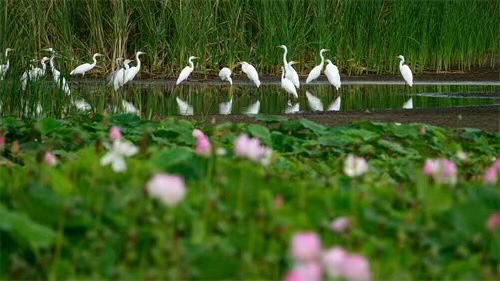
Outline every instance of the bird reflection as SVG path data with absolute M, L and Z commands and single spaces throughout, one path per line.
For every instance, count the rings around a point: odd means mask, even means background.
M 258 114 L 260 110 L 260 102 L 258 99 L 256 102 L 252 104 L 246 109 L 245 114 Z
M 341 97 L 339 97 L 341 96 L 337 97 L 335 101 L 331 104 L 329 105 L 328 110 L 329 111 L 340 111 L 341 101 Z
M 309 106 L 310 107 L 312 111 L 323 111 L 323 105 L 320 99 L 315 96 L 314 96 L 308 91 L 306 91 L 306 95 Z
M 176 97 L 177 104 L 179 108 L 179 114 L 181 115 L 188 116 L 193 115 L 193 107 L 186 102 L 182 100 L 178 97 Z
M 411 97 L 409 100 L 408 100 L 404 103 L 402 108 L 405 109 L 413 109 L 413 101 Z
M 290 114 L 297 113 L 299 110 L 299 103 L 292 104 L 291 100 L 288 100 L 287 107 L 286 109 L 285 107 L 285 114 Z
M 231 114 L 232 102 L 234 100 L 230 99 L 228 102 L 224 102 L 219 104 L 219 114 L 223 115 L 227 115 Z

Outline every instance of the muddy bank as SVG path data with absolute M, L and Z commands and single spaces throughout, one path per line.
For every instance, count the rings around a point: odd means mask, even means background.
M 383 122 L 414 123 L 424 123 L 447 128 L 476 128 L 491 131 L 500 132 L 500 106 L 481 106 L 479 107 L 461 107 L 439 108 L 429 108 L 405 110 L 406 109 L 392 110 L 358 111 L 332 112 L 310 113 L 304 113 L 285 115 L 281 115 L 291 118 L 306 118 L 317 123 L 330 126 L 342 126 L 349 125 L 356 120 L 367 120 Z M 181 117 L 180 118 L 203 120 L 210 120 L 214 117 L 219 122 L 241 122 L 250 123 L 257 122 L 255 118 L 243 115 L 218 115 L 216 116 L 203 116 Z

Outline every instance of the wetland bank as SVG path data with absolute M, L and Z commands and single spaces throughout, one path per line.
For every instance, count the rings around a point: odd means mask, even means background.
M 500 278 L 500 159 L 498 58 L 500 11 L 499 1 L 326 1 L 210 0 L 142 1 L 0 0 L 0 50 L 13 49 L 0 55 L 0 199 L 0 279 L 15 280 L 103 279 L 206 280 L 421 280 L 464 279 L 495 280 Z M 319 63 L 320 49 L 329 49 L 321 53 L 337 67 L 342 85 L 337 91 L 324 71 L 312 84 L 304 81 Z M 129 81 L 106 86 L 106 76 L 116 69 L 115 58 L 124 69 L 139 68 L 134 56 L 140 50 L 141 69 Z M 294 74 L 284 63 L 281 44 L 288 46 L 287 60 L 300 62 L 292 65 L 300 78 L 300 88 L 284 87 L 285 71 Z M 174 86 L 190 55 L 197 57 L 182 84 Z M 219 80 L 219 70 L 225 66 L 231 71 L 232 82 Z M 414 79 L 400 68 L 398 56 L 403 55 Z M 250 68 L 242 69 L 241 60 L 253 65 L 260 78 L 257 84 Z M 84 79 L 69 74 L 81 64 L 86 71 Z M 103 54 L 92 67 L 93 53 Z M 48 62 L 43 73 L 40 61 Z

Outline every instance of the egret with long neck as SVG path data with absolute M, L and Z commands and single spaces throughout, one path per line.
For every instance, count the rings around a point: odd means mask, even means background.
M 97 60 L 97 56 L 103 56 L 102 54 L 96 53 L 93 56 L 93 62 L 92 64 L 86 63 L 81 65 L 77 67 L 72 71 L 71 70 L 70 75 L 76 75 L 81 74 L 83 78 L 85 74 L 85 73 L 91 70 L 96 66 Z
M 134 79 L 137 74 L 139 73 L 141 66 L 140 55 L 145 54 L 147 53 L 140 51 L 138 51 L 135 56 L 136 62 L 136 66 L 131 67 L 127 70 L 125 72 L 125 79 L 123 83 L 124 84 Z
M 188 60 L 189 66 L 186 66 L 181 72 L 176 82 L 176 85 L 178 85 L 189 77 L 189 76 L 194 69 L 194 64 L 192 60 L 195 59 L 199 58 L 191 55 Z
M 309 74 L 306 80 L 306 84 L 307 84 L 317 79 L 320 75 L 324 65 L 324 60 L 323 53 L 329 50 L 325 49 L 321 49 L 320 51 L 321 63 L 312 69 L 312 70 Z
M 298 88 L 300 87 L 300 83 L 298 75 L 294 68 L 291 66 L 296 62 L 291 63 L 287 62 L 286 56 L 288 51 L 286 46 L 284 45 L 281 45 L 276 47 L 284 49 L 283 58 L 284 67 L 285 71 L 285 77 L 291 81 L 297 89 Z
M 4 64 L 0 65 L 0 80 L 3 80 L 5 75 L 8 70 L 10 66 L 10 62 L 8 56 L 8 55 L 10 51 L 14 51 L 14 49 L 8 48 L 5 51 L 5 57 L 7 60 L 6 64 Z

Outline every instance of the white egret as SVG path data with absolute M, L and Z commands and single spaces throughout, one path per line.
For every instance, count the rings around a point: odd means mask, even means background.
M 335 101 L 331 104 L 329 105 L 328 110 L 329 111 L 340 111 L 341 101 L 341 97 L 339 97 L 341 96 L 337 97 Z
M 72 99 L 71 102 L 71 104 L 75 106 L 79 111 L 87 112 L 91 110 L 91 105 L 83 99 Z
M 70 89 L 64 77 L 61 77 L 60 73 L 56 68 L 54 63 L 55 53 L 56 52 L 53 52 L 52 48 L 46 50 L 50 50 L 52 53 L 52 55 L 50 59 L 51 70 L 53 75 L 53 78 L 55 82 L 61 89 L 65 94 L 70 95 L 71 93 Z
M 307 84 L 318 78 L 320 76 L 321 72 L 323 69 L 324 61 L 323 52 L 325 52 L 329 50 L 327 49 L 321 49 L 320 51 L 321 63 L 313 68 L 309 74 L 306 80 L 306 84 Z
M 399 54 L 398 58 L 400 59 L 400 63 L 399 68 L 402 76 L 406 83 L 407 84 L 411 87 L 412 87 L 413 83 L 413 77 L 411 69 L 405 64 L 404 63 L 405 60 L 403 56 Z
M 284 74 L 285 72 L 283 67 L 281 67 L 282 72 L 281 81 L 281 86 L 287 93 L 291 94 L 296 98 L 298 98 L 298 95 L 295 87 L 293 83 L 289 79 L 285 78 Z
M 107 85 L 111 85 L 113 83 L 116 76 L 117 72 L 121 69 L 119 63 L 124 58 L 119 57 L 115 59 L 115 70 L 108 75 L 106 79 L 107 83 Z
M 219 114 L 223 115 L 227 115 L 231 114 L 232 104 L 233 101 L 232 98 L 227 102 L 223 102 L 219 104 Z
M 413 109 L 413 101 L 411 97 L 409 100 L 408 100 L 404 103 L 402 108 L 405 109 Z
M 128 60 L 124 60 L 123 64 L 124 68 L 120 68 L 115 75 L 113 81 L 114 90 L 117 91 L 120 87 L 124 85 L 126 78 L 126 72 L 130 69 L 129 64 L 131 61 L 127 59 Z
M 10 51 L 14 51 L 16 49 L 8 48 L 5 51 L 5 57 L 7 60 L 6 64 L 0 64 L 0 80 L 3 80 L 5 75 L 8 70 L 10 66 L 9 57 L 8 59 L 8 54 Z
M 100 56 L 104 56 L 102 54 L 96 53 L 93 56 L 93 63 L 91 64 L 87 63 L 80 65 L 70 72 L 70 75 L 76 75 L 81 74 L 83 78 L 85 74 L 85 73 L 91 70 L 95 67 L 97 62 L 96 57 Z
M 291 114 L 296 113 L 298 112 L 300 107 L 299 106 L 299 102 L 292 104 L 290 100 L 288 100 L 287 104 L 287 108 L 285 108 L 285 114 Z
M 228 81 L 232 86 L 231 71 L 229 68 L 225 67 L 221 69 L 219 73 L 219 77 L 220 77 L 222 81 Z
M 308 91 L 306 91 L 306 96 L 309 106 L 310 107 L 312 111 L 324 111 L 323 104 L 320 99 L 315 96 L 314 96 Z
M 258 114 L 260 109 L 260 102 L 258 99 L 256 102 L 248 106 L 248 107 L 245 112 L 245 114 Z
M 30 69 L 24 72 L 21 77 L 22 90 L 24 91 L 25 90 L 28 78 L 28 74 L 29 75 L 31 76 L 31 72 L 32 74 L 34 68 L 34 64 L 36 61 L 36 59 L 31 59 L 30 62 Z
M 285 77 L 292 81 L 292 82 L 297 89 L 299 89 L 300 85 L 300 82 L 299 77 L 297 73 L 293 67 L 294 64 L 298 64 L 298 62 L 296 62 L 292 60 L 293 61 L 288 62 L 288 68 L 286 71 Z
M 246 73 L 248 78 L 258 87 L 260 86 L 261 82 L 260 82 L 258 74 L 255 68 L 250 64 L 246 62 L 240 62 L 241 66 L 243 72 Z
M 139 112 L 137 108 L 131 103 L 125 100 L 122 100 L 122 105 L 123 113 L 139 114 Z
M 191 56 L 190 56 L 188 60 L 189 66 L 186 66 L 181 72 L 176 82 L 176 85 L 178 85 L 189 77 L 189 76 L 194 69 L 194 65 L 192 61 L 193 59 L 197 59 L 199 57 Z
M 176 96 L 176 101 L 179 108 L 179 114 L 184 116 L 193 115 L 193 107 L 186 102 L 177 97 Z
M 138 51 L 135 56 L 136 61 L 136 65 L 132 67 L 125 71 L 125 80 L 123 81 L 123 85 L 134 79 L 137 74 L 139 73 L 141 66 L 140 55 L 145 54 L 147 53 L 140 51 Z
M 36 81 L 45 76 L 46 70 L 46 62 L 50 60 L 49 59 L 48 57 L 43 57 L 41 61 L 41 64 L 42 68 L 34 68 L 32 64 L 31 63 L 31 68 L 29 71 L 25 71 L 22 76 L 21 78 L 21 82 L 22 90 L 25 91 L 28 80 L 31 81 Z
M 326 66 L 324 73 L 330 83 L 331 84 L 335 87 L 337 91 L 341 87 L 341 83 L 339 71 L 336 65 L 331 62 L 331 60 L 324 60 L 328 63 Z
M 283 60 L 285 71 L 285 77 L 291 81 L 297 89 L 300 87 L 300 83 L 298 75 L 294 68 L 291 66 L 297 62 L 292 61 L 288 62 L 287 62 L 286 58 L 287 54 L 288 51 L 286 46 L 285 45 L 281 45 L 276 47 L 284 49 Z

